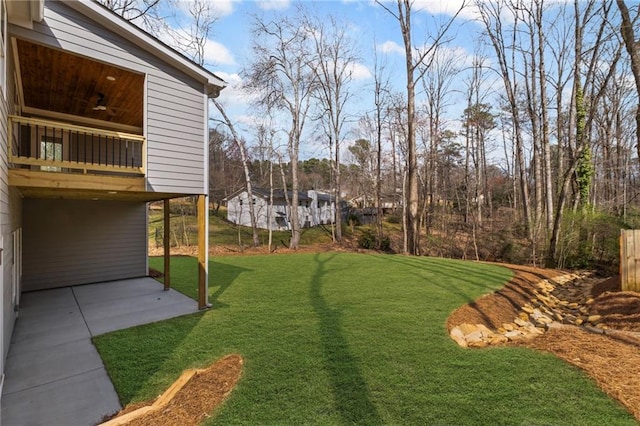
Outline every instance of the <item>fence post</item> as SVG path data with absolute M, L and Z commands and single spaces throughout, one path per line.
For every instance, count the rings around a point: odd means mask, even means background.
M 620 245 L 620 265 L 621 287 L 622 291 L 629 291 L 640 292 L 640 230 L 621 230 Z

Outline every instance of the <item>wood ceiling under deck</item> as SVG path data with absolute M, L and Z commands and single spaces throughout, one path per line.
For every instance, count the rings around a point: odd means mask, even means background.
M 139 128 L 143 127 L 143 107 L 144 75 L 139 74 L 106 64 L 26 41 L 17 39 L 16 44 L 19 64 L 23 109 L 26 113 L 33 109 L 64 114 Z

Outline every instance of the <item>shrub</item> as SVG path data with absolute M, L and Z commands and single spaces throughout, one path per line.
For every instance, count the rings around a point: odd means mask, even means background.
M 391 243 L 389 237 L 385 235 L 379 240 L 377 236 L 371 229 L 365 229 L 361 235 L 358 239 L 358 246 L 363 249 L 374 250 L 378 249 L 384 251 L 391 251 Z
M 391 224 L 397 224 L 401 223 L 402 219 L 401 221 L 402 218 L 400 213 L 393 213 L 386 216 L 386 221 Z
M 354 213 L 350 213 L 347 217 L 347 223 L 351 226 L 359 226 L 361 225 L 359 217 L 355 214 Z
M 563 222 L 563 231 L 558 245 L 560 257 L 558 266 L 568 268 L 585 268 L 598 269 L 608 273 L 616 273 L 619 263 L 619 241 L 620 229 L 626 227 L 619 217 L 611 214 L 589 210 L 574 212 L 566 211 Z

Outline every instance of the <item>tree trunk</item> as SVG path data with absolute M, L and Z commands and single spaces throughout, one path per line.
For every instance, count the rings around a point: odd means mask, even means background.
M 407 186 L 406 202 L 407 206 L 406 213 L 406 230 L 407 250 L 409 254 L 420 255 L 420 234 L 418 210 L 419 195 L 418 188 L 418 174 L 416 140 L 415 117 L 415 85 L 413 57 L 413 51 L 414 47 L 411 41 L 411 8 L 409 0 L 403 0 L 405 5 L 404 14 L 404 21 L 401 20 L 401 27 L 405 49 L 406 80 L 407 98 Z M 402 8 L 400 0 L 398 0 L 398 6 L 401 18 L 402 16 Z
M 299 248 L 300 238 L 301 234 L 299 216 L 299 194 L 298 190 L 299 186 L 298 173 L 298 144 L 294 142 L 290 142 L 289 146 L 290 164 L 292 180 L 291 214 L 291 229 L 290 248 L 296 250 Z M 299 141 L 299 136 L 297 135 L 293 137 Z M 295 124 L 293 128 L 298 128 Z
M 545 190 L 545 199 L 546 227 L 547 233 L 553 228 L 553 183 L 551 169 L 551 158 L 549 142 L 549 120 L 548 116 L 547 81 L 545 63 L 545 41 L 544 30 L 542 25 L 543 17 L 543 9 L 542 4 L 537 4 L 536 15 L 536 20 L 538 36 L 538 49 L 539 55 L 538 70 L 540 85 L 540 103 L 542 120 L 541 137 L 541 143 L 543 162 L 543 178 Z
M 260 244 L 259 236 L 255 211 L 252 188 L 251 177 L 248 165 L 248 159 L 243 145 L 230 119 L 221 104 L 215 99 L 211 99 L 214 105 L 222 115 L 226 123 L 232 134 L 235 143 L 240 153 L 243 166 L 246 187 L 249 199 L 248 201 L 253 241 L 253 246 L 257 248 Z
M 630 17 L 628 8 L 623 0 L 616 0 L 622 19 L 621 32 L 625 45 L 627 51 L 630 57 L 632 73 L 634 77 L 638 99 L 638 105 L 635 116 L 636 124 L 636 145 L 639 157 L 640 155 L 640 43 L 636 41 L 635 37 L 633 24 Z

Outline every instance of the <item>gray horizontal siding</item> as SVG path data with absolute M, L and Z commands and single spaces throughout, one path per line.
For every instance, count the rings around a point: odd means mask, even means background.
M 12 222 L 8 180 L 7 155 L 7 104 L 2 94 L 2 88 L 0 88 L 0 229 L 3 237 L 0 255 L 2 258 L 0 264 L 0 272 L 2 275 L 2 287 L 0 290 L 2 293 L 1 319 L 2 335 L 2 350 L 0 354 L 0 374 L 4 374 L 4 367 L 15 319 L 12 296 L 12 266 L 13 262 L 12 241 Z M 11 85 L 11 79 L 9 78 L 7 84 Z
M 114 202 L 104 201 L 24 199 L 23 216 L 24 278 L 23 287 L 24 291 L 36 290 L 143 276 L 147 275 L 146 262 L 147 235 L 146 228 L 146 204 L 135 202 Z
M 188 133 L 189 134 L 195 134 L 200 135 L 202 132 L 202 122 L 198 127 L 195 122 L 191 121 L 194 115 L 193 113 L 187 113 L 180 111 L 172 110 L 170 106 L 166 105 L 158 105 L 156 106 L 148 104 L 148 108 L 147 110 L 148 114 L 163 114 L 167 117 L 165 122 L 161 123 L 158 123 L 156 127 L 160 129 L 167 129 L 172 130 L 179 129 L 182 134 Z
M 165 143 L 172 143 L 176 148 L 183 147 L 202 148 L 203 143 L 196 143 L 195 137 L 201 135 L 196 133 L 195 128 L 191 127 L 191 128 L 184 126 L 178 122 L 174 123 L 167 122 L 153 127 L 148 130 L 147 135 L 150 138 L 156 138 Z M 180 145 L 175 145 L 175 139 L 179 139 L 184 142 Z
M 202 162 L 198 162 L 191 159 L 185 159 L 174 157 L 168 156 L 162 155 L 164 156 L 153 157 L 152 159 L 153 163 L 156 163 L 160 165 L 165 164 L 169 165 L 170 164 L 178 171 L 188 172 L 187 168 L 188 169 L 194 168 L 202 170 Z
M 185 146 L 181 147 L 177 147 L 173 144 L 169 142 L 159 142 L 156 144 L 162 148 L 156 152 L 162 152 L 166 156 L 185 159 L 193 159 L 195 155 L 202 155 L 201 147 L 191 147 Z
M 161 94 L 170 97 L 171 102 L 168 106 L 175 106 L 175 110 L 184 110 L 191 113 L 197 113 L 202 107 L 201 102 L 197 99 L 183 97 L 183 88 L 179 81 L 171 81 L 161 80 L 156 82 L 156 92 L 149 94 L 150 102 L 155 104 L 159 101 L 166 103 L 166 99 L 158 95 Z
M 11 31 L 19 37 L 108 63 L 146 75 L 147 101 L 145 135 L 147 139 L 147 177 L 150 189 L 160 192 L 173 192 L 169 188 L 178 189 L 178 193 L 193 194 L 205 193 L 206 167 L 204 155 L 205 151 L 207 106 L 204 97 L 204 83 L 198 82 L 113 32 L 109 31 L 62 3 L 47 1 L 45 5 L 45 18 L 42 23 L 34 25 L 34 32 L 17 27 L 11 27 Z M 193 163 L 202 163 L 201 167 L 180 168 L 164 161 L 154 164 L 154 160 L 172 157 L 176 151 L 191 156 Z M 174 183 L 175 179 L 181 180 L 179 186 Z

